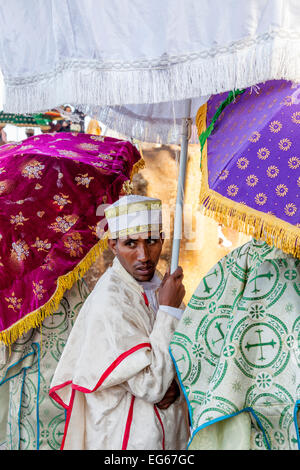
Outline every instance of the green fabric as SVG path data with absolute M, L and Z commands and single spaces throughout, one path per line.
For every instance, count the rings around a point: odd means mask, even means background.
M 223 420 L 210 425 L 209 427 L 205 427 L 201 432 L 196 433 L 189 447 L 189 450 L 251 450 L 251 420 L 248 413 L 241 413 L 229 419 Z
M 250 449 L 297 449 L 299 436 L 296 418 L 300 397 L 300 261 L 265 243 L 253 240 L 229 254 L 213 267 L 201 281 L 190 301 L 172 339 L 170 350 L 189 405 L 192 428 L 191 448 L 206 440 L 204 434 L 215 432 L 213 425 L 242 413 L 251 417 L 251 429 L 238 431 L 251 434 Z M 234 427 L 228 434 L 228 440 L 236 438 Z
M 215 124 L 222 112 L 228 105 L 234 101 L 236 96 L 244 93 L 245 89 L 241 90 L 237 89 L 238 90 L 231 91 L 229 92 L 227 97 L 220 105 L 214 115 L 211 121 L 211 122 L 204 131 L 200 134 L 199 138 L 201 153 L 201 157 L 202 155 L 203 148 L 207 139 L 210 135 L 214 129 Z M 200 161 L 200 167 L 201 169 L 201 164 L 202 158 Z
M 9 383 L 7 382 L 0 387 L 0 448 L 5 447 L 6 441 L 6 431 L 8 415 L 8 407 L 9 403 L 7 398 L 9 393 Z
M 51 120 L 42 114 L 24 115 L 21 114 L 5 113 L 2 111 L 0 114 L 0 123 L 10 124 L 18 126 L 27 126 L 31 127 L 48 126 L 51 122 Z
M 49 397 L 48 393 L 53 375 L 72 327 L 81 307 L 89 292 L 85 282 L 82 280 L 75 283 L 70 290 L 66 291 L 58 309 L 55 313 L 45 319 L 41 328 L 31 330 L 11 346 L 11 355 L 7 347 L 5 353 L 6 359 L 0 367 L 0 403 L 6 403 L 6 408 L 0 416 L 0 432 L 6 428 L 6 450 L 59 450 L 65 426 L 65 411 Z

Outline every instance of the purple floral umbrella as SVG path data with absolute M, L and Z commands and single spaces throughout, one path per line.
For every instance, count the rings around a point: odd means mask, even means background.
M 243 90 L 215 95 L 198 110 L 197 122 L 201 151 L 202 184 L 200 198 L 205 213 L 224 225 L 253 236 L 300 258 L 300 153 L 299 149 L 300 137 L 300 86 L 288 81 L 274 80 Z
M 76 280 L 84 274 L 106 245 L 104 239 L 98 239 L 100 224 L 104 233 L 106 220 L 100 206 L 117 201 L 124 185 L 143 162 L 135 146 L 128 142 L 113 138 L 83 134 L 59 133 L 35 136 L 18 143 L 10 143 L 0 147 L 0 340 L 8 344 L 12 343 L 26 331 L 41 324 L 44 318 L 55 311 L 66 289 L 70 288 Z

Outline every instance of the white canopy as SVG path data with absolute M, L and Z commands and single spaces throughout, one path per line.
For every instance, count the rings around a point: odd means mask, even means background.
M 287 79 L 298 80 L 300 76 L 300 5 L 298 0 L 134 0 L 2 0 L 0 4 L 0 66 L 3 74 L 5 87 L 4 111 L 20 113 L 43 111 L 66 103 L 89 106 L 106 106 L 169 102 L 205 96 L 236 88 L 246 87 L 270 79 Z

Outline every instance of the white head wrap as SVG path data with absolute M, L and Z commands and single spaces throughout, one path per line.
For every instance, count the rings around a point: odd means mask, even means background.
M 105 209 L 105 214 L 108 224 L 110 238 L 119 238 L 128 236 L 135 234 L 151 232 L 156 234 L 160 232 L 162 228 L 162 204 L 160 199 L 159 199 L 136 195 L 130 195 L 119 198 L 119 200 Z

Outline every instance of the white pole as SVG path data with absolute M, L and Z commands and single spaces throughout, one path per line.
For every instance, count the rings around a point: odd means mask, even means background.
M 190 99 L 186 101 L 185 117 L 182 121 L 182 136 L 180 158 L 179 171 L 177 189 L 177 194 L 175 211 L 174 222 L 174 227 L 172 251 L 170 272 L 173 273 L 178 266 L 179 257 L 180 243 L 182 236 L 183 207 L 184 203 L 185 182 L 186 176 L 186 172 L 188 148 L 188 144 L 190 136 L 190 129 L 191 101 Z

